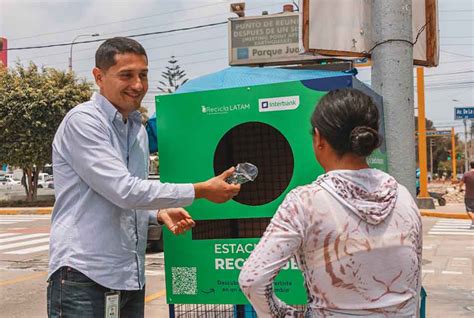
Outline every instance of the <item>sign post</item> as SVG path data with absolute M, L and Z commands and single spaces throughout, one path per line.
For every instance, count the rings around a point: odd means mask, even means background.
M 474 107 L 455 107 L 455 120 L 474 119 Z
M 464 126 L 465 141 L 464 146 L 464 151 L 465 159 L 464 157 L 465 165 L 465 172 L 469 171 L 468 170 L 469 158 L 467 148 L 467 120 L 469 119 L 473 119 L 474 117 L 474 107 L 468 106 L 470 107 L 455 107 L 455 111 L 454 118 L 456 120 L 463 120 Z
M 328 60 L 338 61 L 343 70 L 352 67 L 351 62 L 330 58 L 324 56 L 311 54 L 305 55 L 300 54 L 299 27 L 299 21 L 300 17 L 298 13 L 285 13 L 281 14 L 256 16 L 249 17 L 231 18 L 228 25 L 229 39 L 229 65 L 235 66 L 250 65 L 284 65 L 314 63 L 315 61 Z M 348 66 L 341 64 L 349 64 Z

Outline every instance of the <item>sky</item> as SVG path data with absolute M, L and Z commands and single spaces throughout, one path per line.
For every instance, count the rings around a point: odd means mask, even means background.
M 13 48 L 71 42 L 75 37 L 82 35 L 78 41 L 177 29 L 225 21 L 230 17 L 236 17 L 229 9 L 229 4 L 237 1 L 213 0 L 95 0 L 0 0 L 0 36 L 7 37 L 9 48 Z M 440 62 L 438 67 L 425 69 L 425 90 L 426 117 L 434 122 L 437 129 L 448 129 L 454 126 L 457 132 L 463 131 L 462 121 L 454 121 L 454 107 L 467 106 L 474 107 L 474 0 L 439 0 Z M 173 54 L 190 79 L 221 70 L 228 67 L 228 32 L 226 24 L 200 29 L 166 34 L 146 36 L 136 38 L 145 48 L 148 53 L 150 89 L 143 102 L 150 114 L 154 113 L 154 98 L 159 92 L 157 88 L 161 74 Z M 25 65 L 32 61 L 39 65 L 67 70 L 70 46 L 52 48 L 9 51 L 9 65 L 19 62 Z M 101 42 L 86 44 L 74 44 L 73 49 L 73 69 L 79 77 L 93 82 L 92 71 L 95 51 Z M 265 10 L 271 14 L 281 12 L 283 5 L 292 1 L 262 0 L 247 0 L 246 5 L 246 16 L 259 15 Z M 358 78 L 370 85 L 370 67 L 360 68 Z M 95 33 L 100 33 L 98 37 L 90 37 Z

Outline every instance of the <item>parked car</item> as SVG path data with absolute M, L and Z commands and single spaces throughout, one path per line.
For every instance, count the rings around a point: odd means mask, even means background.
M 7 181 L 8 181 L 6 176 L 4 175 L 0 175 L 0 184 L 2 185 L 6 185 Z
M 49 181 L 54 177 L 46 173 L 39 173 L 38 176 L 38 188 L 47 188 L 48 186 Z
M 20 181 L 14 179 L 10 177 L 5 177 L 7 176 L 4 175 L 0 176 L 0 185 L 3 186 L 10 188 L 12 186 L 20 184 Z
M 162 227 L 157 225 L 151 224 L 150 224 L 148 228 L 147 248 L 147 252 L 162 252 L 164 249 L 163 238 Z M 158 174 L 150 174 L 148 177 L 149 180 L 160 180 L 160 175 Z
M 147 248 L 147 252 L 161 252 L 164 250 L 163 245 L 163 238 L 162 227 L 158 225 L 150 224 L 148 228 Z

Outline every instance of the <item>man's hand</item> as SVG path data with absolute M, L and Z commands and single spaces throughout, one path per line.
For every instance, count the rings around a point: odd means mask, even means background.
M 222 203 L 227 201 L 231 199 L 239 193 L 240 189 L 240 184 L 229 184 L 224 180 L 228 177 L 236 170 L 232 167 L 221 174 L 204 182 L 194 184 L 195 194 L 195 199 L 201 198 L 205 198 L 212 202 L 218 203 Z
M 157 218 L 160 222 L 164 223 L 171 232 L 176 235 L 180 234 L 188 230 L 193 227 L 194 227 L 195 223 L 192 218 L 187 211 L 181 208 L 172 208 L 168 209 L 163 209 L 157 212 Z

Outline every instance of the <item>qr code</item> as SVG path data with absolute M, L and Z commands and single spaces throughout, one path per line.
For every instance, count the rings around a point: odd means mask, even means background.
M 176 295 L 197 295 L 197 271 L 196 267 L 172 267 L 172 293 Z

